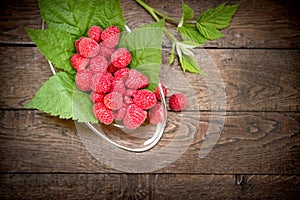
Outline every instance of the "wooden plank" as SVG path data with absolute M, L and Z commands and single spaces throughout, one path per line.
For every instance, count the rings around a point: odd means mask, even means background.
M 178 174 L 0 174 L 0 195 L 1 199 L 42 199 L 46 198 L 61 199 L 143 199 L 241 199 L 295 199 L 300 193 L 298 186 L 300 182 L 299 176 L 293 175 L 289 176 L 273 175 L 248 175 L 242 184 L 237 184 L 233 175 L 200 175 Z
M 182 73 L 177 61 L 171 69 L 165 66 L 161 77 L 163 82 L 168 85 L 169 94 L 180 91 L 185 93 L 190 99 L 195 101 L 198 106 L 194 104 L 190 104 L 189 110 L 211 110 L 212 106 L 220 110 L 265 111 L 298 111 L 300 108 L 299 76 L 300 50 L 240 50 L 236 49 L 224 50 L 208 50 L 198 49 L 195 53 L 202 69 L 208 73 L 208 77 L 202 77 L 197 74 Z M 19 109 L 31 99 L 42 84 L 52 75 L 48 64 L 37 48 L 31 47 L 0 47 L 0 51 L 3 52 L 0 56 L 0 78 L 1 82 L 0 87 L 0 108 L 8 108 Z M 169 49 L 164 49 L 164 58 L 163 63 L 168 63 Z M 221 102 L 225 97 L 227 102 Z M 215 106 L 211 103 L 216 101 Z M 172 78 L 176 75 L 176 79 Z
M 39 112 L 22 110 L 16 111 L 9 111 L 1 110 L 0 117 L 0 172 L 7 172 L 86 172 L 117 172 L 121 169 L 114 164 L 119 161 L 123 162 L 121 170 L 127 170 L 134 162 L 142 160 L 140 172 L 144 170 L 153 169 L 161 173 L 186 173 L 231 174 L 237 173 L 278 174 L 296 174 L 300 172 L 299 136 L 300 124 L 300 113 L 252 112 L 227 112 L 224 127 L 217 123 L 210 112 L 201 112 L 200 121 L 198 115 L 193 112 L 174 113 L 170 112 L 167 126 L 163 138 L 155 148 L 148 152 L 137 154 L 131 154 L 125 151 L 121 151 L 117 148 L 106 148 L 106 143 L 102 146 L 98 145 L 101 140 L 96 137 L 89 137 L 93 140 L 88 143 L 80 138 L 72 121 L 58 119 Z M 222 131 L 217 143 L 206 157 L 199 158 L 200 150 L 206 139 L 205 135 L 209 127 L 216 131 Z M 158 160 L 158 156 L 152 159 L 152 154 L 161 153 L 172 160 Z M 99 154 L 111 156 L 102 158 L 93 152 L 93 156 L 86 148 L 91 148 Z M 216 117 L 219 113 L 213 113 Z
M 297 3 L 291 0 L 283 2 L 279 1 L 248 0 L 242 3 L 229 28 L 222 31 L 224 38 L 204 44 L 207 47 L 232 47 L 237 48 L 241 47 L 252 48 L 299 48 L 300 37 L 299 30 L 299 17 L 298 13 L 299 7 Z M 1 1 L 0 30 L 0 43 L 11 43 L 32 44 L 25 31 L 25 27 L 37 28 L 41 28 L 42 22 L 39 12 L 36 0 L 27 0 L 25 1 Z M 146 23 L 153 23 L 154 21 L 149 14 L 133 1 L 122 0 L 121 3 L 127 23 L 132 28 L 136 28 Z M 160 11 L 176 18 L 181 18 L 181 8 L 178 2 L 151 0 L 149 4 Z M 223 0 L 203 1 L 188 0 L 184 1 L 195 10 L 196 16 L 206 9 L 215 7 L 224 2 Z M 168 25 L 174 33 L 176 27 Z M 170 46 L 170 42 L 165 42 L 165 46 Z M 240 1 L 231 1 L 231 5 Z

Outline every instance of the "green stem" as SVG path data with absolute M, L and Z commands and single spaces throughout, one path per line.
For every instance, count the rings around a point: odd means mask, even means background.
M 139 0 L 135 0 L 135 1 L 151 14 L 152 17 L 157 21 L 158 21 L 161 19 L 157 16 L 159 15 L 161 17 L 166 19 L 177 23 L 178 22 L 179 24 L 178 20 L 175 19 L 167 16 L 159 12 L 144 2 L 145 1 Z M 163 30 L 167 37 L 174 43 L 178 42 L 178 41 L 169 31 L 169 30 L 164 27 Z

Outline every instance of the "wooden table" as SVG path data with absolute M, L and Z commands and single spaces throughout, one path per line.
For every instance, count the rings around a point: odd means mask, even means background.
M 295 199 L 300 193 L 299 184 L 300 162 L 300 113 L 299 89 L 300 57 L 299 7 L 294 0 L 283 1 L 277 0 L 246 0 L 240 6 L 229 28 L 222 31 L 225 37 L 205 44 L 205 48 L 215 63 L 224 83 L 227 101 L 225 123 L 217 144 L 205 158 L 200 159 L 198 155 L 204 140 L 204 133 L 210 123 L 208 119 L 212 113 L 209 103 L 210 99 L 207 93 L 199 91 L 200 110 L 201 116 L 200 121 L 190 121 L 186 124 L 191 130 L 200 126 L 199 132 L 188 149 L 179 159 L 165 167 L 150 173 L 125 173 L 114 169 L 98 161 L 89 153 L 78 135 L 73 121 L 60 119 L 36 110 L 29 110 L 22 108 L 33 96 L 38 89 L 51 75 L 48 64 L 25 32 L 24 27 L 41 28 L 42 21 L 36 0 L 2 0 L 0 4 L 0 67 L 0 96 L 0 199 Z M 133 1 L 121 0 L 128 26 L 135 29 L 145 23 L 153 22 L 152 17 Z M 180 18 L 180 1 L 148 0 L 149 4 L 157 9 L 174 17 Z M 219 0 L 209 1 L 185 0 L 198 14 L 205 9 L 214 7 L 223 2 Z M 176 113 L 170 112 L 167 130 L 176 130 Z M 164 51 L 169 52 L 171 44 L 164 40 Z M 166 25 L 174 31 L 174 27 Z M 204 86 L 201 91 L 206 91 Z

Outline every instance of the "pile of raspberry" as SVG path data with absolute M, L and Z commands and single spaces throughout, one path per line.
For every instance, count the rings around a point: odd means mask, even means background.
M 138 127 L 148 118 L 149 122 L 153 124 L 157 124 L 163 120 L 163 114 L 164 110 L 161 102 L 161 98 L 158 87 L 154 92 L 145 89 L 149 84 L 149 79 L 139 71 L 126 67 L 130 64 L 132 57 L 129 51 L 125 48 L 117 48 L 120 37 L 120 32 L 119 28 L 115 26 L 111 26 L 103 30 L 98 26 L 91 26 L 88 31 L 87 37 L 81 37 L 75 41 L 76 54 L 71 55 L 70 62 L 76 71 L 76 85 L 79 90 L 90 93 L 90 100 L 94 103 L 93 112 L 96 118 L 101 122 L 108 125 L 115 120 L 122 121 L 125 127 L 129 129 L 134 129 Z M 171 97 L 181 94 L 175 94 L 170 97 L 169 105 L 172 110 L 178 111 L 186 108 L 186 99 Z M 167 94 L 166 86 L 162 86 L 164 93 L 165 98 Z

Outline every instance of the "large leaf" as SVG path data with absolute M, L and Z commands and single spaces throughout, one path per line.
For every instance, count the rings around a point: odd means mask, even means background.
M 125 24 L 125 20 L 123 17 L 123 13 L 120 5 L 120 1 L 116 0 L 109 0 L 111 1 L 103 0 L 74 0 L 70 1 L 54 0 L 39 0 L 39 5 L 42 16 L 49 28 L 68 32 L 74 36 L 79 37 L 85 35 L 89 27 L 93 25 L 99 25 L 104 29 L 111 25 L 117 26 L 122 30 L 124 30 Z

